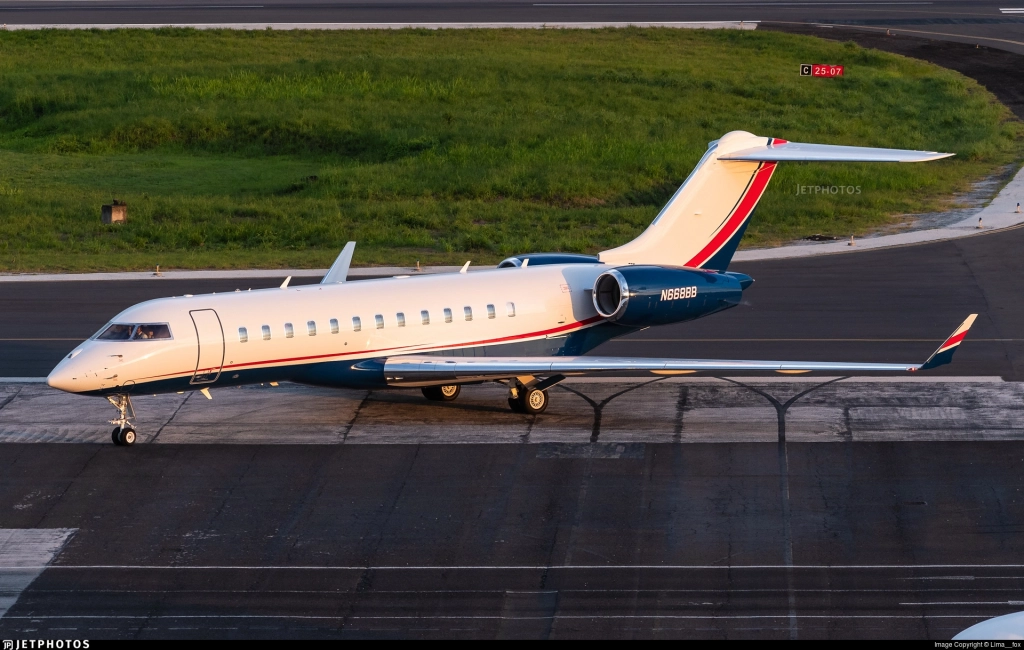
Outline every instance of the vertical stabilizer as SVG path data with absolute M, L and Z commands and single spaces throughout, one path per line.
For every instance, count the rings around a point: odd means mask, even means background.
M 688 267 L 722 271 L 727 269 L 755 209 L 779 161 L 826 162 L 924 162 L 948 157 L 954 154 L 926 151 L 888 149 L 835 145 L 794 143 L 779 139 L 759 137 L 747 132 L 734 131 L 711 143 L 702 159 L 647 229 L 637 238 L 620 247 L 600 253 L 600 262 L 616 265 L 641 264 Z
M 697 166 L 647 229 L 637 238 L 623 246 L 600 253 L 600 261 L 610 264 L 649 264 L 725 270 L 734 254 L 748 222 L 775 169 L 776 163 L 769 161 L 726 161 L 718 158 L 729 153 L 786 142 L 735 130 L 712 143 Z

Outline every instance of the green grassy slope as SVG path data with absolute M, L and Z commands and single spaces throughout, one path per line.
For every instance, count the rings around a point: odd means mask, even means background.
M 781 165 L 743 244 L 764 245 L 819 232 L 844 236 L 892 223 L 897 214 L 941 208 L 953 193 L 1021 155 L 1022 125 L 976 83 L 948 70 L 859 47 L 776 33 L 629 29 L 585 31 L 200 32 L 185 30 L 102 32 L 0 32 L 0 270 L 327 265 L 349 238 L 358 240 L 356 264 L 489 262 L 516 252 L 547 250 L 592 252 L 620 244 L 641 232 L 702 154 L 708 141 L 736 128 L 790 140 L 954 151 L 956 159 L 923 165 Z M 130 224 L 117 228 L 99 224 L 99 206 L 113 198 L 128 201 Z M 848 71 L 842 79 L 799 78 L 799 62 L 844 63 Z M 796 194 L 797 185 L 859 186 L 860 194 L 828 197 Z

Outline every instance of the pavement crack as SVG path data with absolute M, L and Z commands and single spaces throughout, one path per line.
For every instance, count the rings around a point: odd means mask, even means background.
M 849 378 L 849 376 L 843 376 L 826 381 L 820 384 L 816 384 L 797 394 L 792 397 L 784 403 L 768 393 L 754 386 L 750 385 L 725 377 L 718 377 L 718 379 L 740 386 L 758 394 L 771 403 L 776 410 L 779 442 L 784 443 L 786 438 L 786 434 L 785 417 L 788 410 L 797 400 L 813 391 Z
M 160 427 L 156 433 L 148 442 L 148 444 L 152 444 L 168 424 L 173 420 L 184 405 L 195 393 L 190 391 L 178 406 L 168 420 L 163 424 Z
M 669 377 L 660 377 L 655 379 L 628 387 L 606 398 L 600 402 L 597 402 L 581 392 L 559 383 L 560 388 L 575 394 L 589 403 L 594 411 L 594 416 L 590 441 L 592 443 L 596 443 L 600 436 L 603 413 L 603 409 L 614 399 L 622 395 L 635 390 L 666 379 Z
M 676 405 L 676 414 L 673 435 L 673 442 L 677 443 L 681 442 L 681 438 L 684 427 L 684 413 L 689 410 L 689 386 L 683 384 L 680 388 L 679 394 Z
M 355 410 L 350 421 L 342 434 L 341 440 L 341 444 L 345 444 L 350 433 L 363 408 L 367 403 L 373 391 L 367 391 L 363 398 Z
M 11 394 L 0 403 L 0 411 L 5 407 L 11 402 L 19 395 L 22 389 L 20 385 L 15 391 L 15 392 Z

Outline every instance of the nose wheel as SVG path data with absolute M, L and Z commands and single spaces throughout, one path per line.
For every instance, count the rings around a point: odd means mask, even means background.
M 131 446 L 136 442 L 137 436 L 135 426 L 131 423 L 135 418 L 135 412 L 129 395 L 125 394 L 118 394 L 120 395 L 107 396 L 108 401 L 118 410 L 119 414 L 118 418 L 111 420 L 110 423 L 116 425 L 111 435 L 113 443 L 118 446 Z
M 136 433 L 134 429 L 129 426 L 124 428 L 118 427 L 114 428 L 112 432 L 112 440 L 115 445 L 120 446 L 130 446 L 134 444 L 136 440 Z

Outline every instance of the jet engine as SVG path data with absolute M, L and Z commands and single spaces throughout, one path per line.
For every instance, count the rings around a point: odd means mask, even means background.
M 615 268 L 605 272 L 596 279 L 593 291 L 593 303 L 598 313 L 612 322 L 630 327 L 642 327 L 688 321 L 733 307 L 739 303 L 744 289 L 754 282 L 750 277 L 739 273 L 723 273 L 677 268 L 635 265 Z

